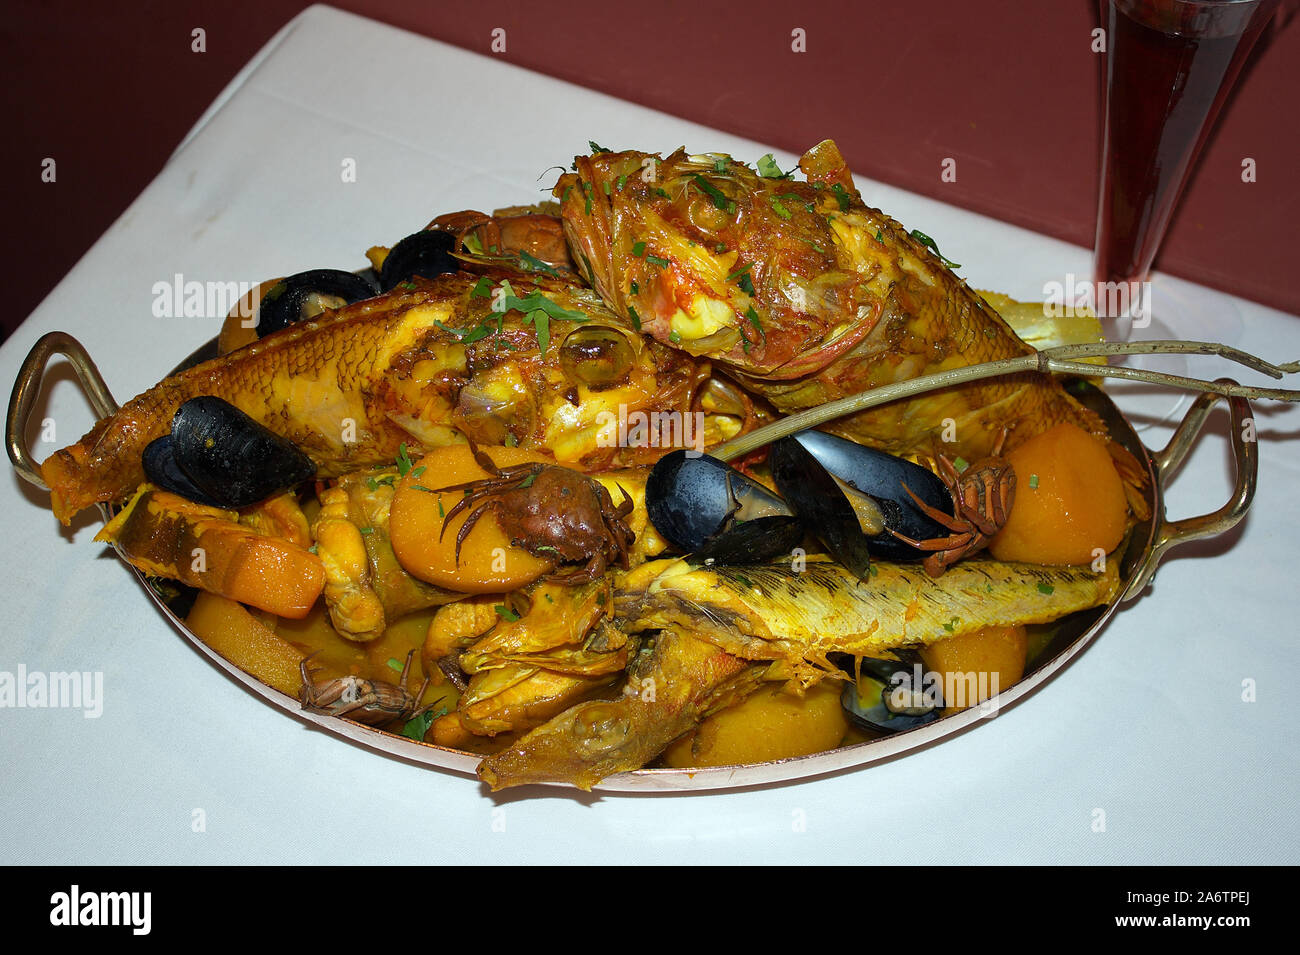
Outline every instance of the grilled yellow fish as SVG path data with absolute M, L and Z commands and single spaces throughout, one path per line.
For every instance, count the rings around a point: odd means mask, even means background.
M 692 568 L 686 561 L 667 559 L 644 564 L 620 580 L 614 602 L 619 625 L 631 633 L 656 633 L 653 652 L 643 652 L 631 663 L 621 697 L 584 703 L 563 712 L 480 765 L 477 774 L 495 789 L 536 782 L 567 782 L 588 790 L 607 775 L 643 767 L 711 712 L 741 700 L 764 680 L 785 679 L 796 693 L 829 676 L 844 676 L 826 657 L 832 653 L 885 657 L 899 647 L 926 645 L 986 626 L 1047 622 L 1112 600 L 1120 586 L 1116 561 L 1108 561 L 1106 571 L 1094 574 L 1088 567 L 1044 567 L 979 560 L 961 562 L 936 581 L 917 567 L 877 563 L 875 572 L 864 582 L 835 562 L 811 558 L 800 571 L 786 565 Z
M 209 394 L 225 400 L 311 456 L 321 478 L 392 460 L 404 442 L 413 452 L 470 438 L 481 444 L 510 444 L 547 451 L 559 461 L 588 470 L 646 460 L 647 448 L 620 448 L 604 439 L 610 415 L 685 411 L 696 388 L 708 375 L 708 365 L 647 340 L 611 313 L 591 291 L 544 278 L 493 277 L 459 273 L 406 283 L 393 292 L 326 313 L 164 380 L 99 423 L 76 445 L 56 452 L 41 465 L 54 512 L 66 524 L 81 508 L 126 497 L 143 479 L 141 455 L 147 443 L 167 433 L 177 407 L 190 398 Z
M 665 158 L 641 152 L 602 152 L 576 158 L 576 172 L 562 176 L 555 187 L 574 261 L 610 306 L 659 341 L 715 361 L 782 411 L 791 413 L 857 392 L 942 370 L 1033 353 L 990 306 L 947 267 L 929 239 L 864 204 L 835 145 L 827 140 L 808 152 L 800 163 L 806 182 L 762 164 L 757 171 L 722 154 L 687 155 L 682 149 Z M 1029 373 L 949 388 L 842 418 L 825 429 L 897 454 L 930 454 L 942 434 L 944 452 L 973 460 L 988 455 L 1004 427 L 1013 426 L 1007 449 L 1059 422 L 1068 420 L 1102 436 L 1105 426 L 1047 374 Z
M 738 701 L 760 684 L 767 665 L 744 662 L 712 644 L 679 631 L 665 630 L 656 637 L 653 649 L 641 653 L 628 667 L 628 680 L 622 694 L 613 700 L 597 700 L 573 706 L 527 734 L 507 749 L 482 761 L 476 773 L 495 790 L 531 783 L 564 782 L 589 790 L 604 777 L 643 766 L 712 711 Z
M 939 578 L 931 578 L 920 566 L 874 562 L 871 574 L 863 581 L 837 562 L 810 557 L 802 570 L 783 564 L 736 567 L 693 567 L 685 560 L 659 560 L 636 569 L 621 582 L 614 606 L 629 632 L 660 627 L 684 628 L 741 659 L 785 661 L 806 686 L 834 668 L 826 658 L 832 652 L 881 657 L 900 647 L 926 645 L 990 625 L 1020 625 L 1049 622 L 1073 612 L 1109 603 L 1119 589 L 1118 561 L 1108 560 L 1104 572 L 1095 573 L 1088 567 L 1050 567 L 973 559 L 954 564 Z

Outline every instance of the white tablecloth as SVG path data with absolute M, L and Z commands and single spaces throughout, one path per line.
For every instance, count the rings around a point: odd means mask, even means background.
M 1263 402 L 1256 408 L 1262 458 L 1258 497 L 1242 529 L 1174 553 L 1147 594 L 1118 613 L 1097 642 L 1047 688 L 970 733 L 886 764 L 804 783 L 692 796 L 581 795 L 557 789 L 490 795 L 478 781 L 388 758 L 307 727 L 267 705 L 224 676 L 171 629 L 123 565 L 93 538 L 98 522 L 85 519 L 63 534 L 39 493 L 12 475 L 0 483 L 6 521 L 0 670 L 102 672 L 104 712 L 95 720 L 74 709 L 0 708 L 0 860 L 7 862 L 753 862 L 1295 862 L 1297 833 L 1296 734 L 1290 687 L 1300 685 L 1295 632 L 1300 410 Z M 359 268 L 368 245 L 393 242 L 444 211 L 536 201 L 553 172 L 594 140 L 615 148 L 722 150 L 752 161 L 769 149 L 321 6 L 290 23 L 225 92 L 154 181 L 0 351 L 0 379 L 11 381 L 30 346 L 47 330 L 68 330 L 88 347 L 119 399 L 138 393 L 218 329 L 219 319 L 153 317 L 155 282 L 253 280 L 312 267 Z M 934 236 L 975 285 L 1033 300 L 1049 280 L 1090 271 L 1087 251 L 865 180 L 866 200 Z M 1175 517 L 1215 509 L 1232 483 L 1223 416 L 1198 447 L 1170 494 Z M 1241 316 L 1240 345 L 1276 361 L 1300 358 L 1300 318 L 1229 299 Z M 33 443 L 38 457 L 81 436 L 93 416 L 66 373 L 49 391 L 39 415 L 56 423 L 56 443 Z M 1203 305 L 1222 307 L 1222 295 L 1161 279 Z M 1196 361 L 1194 371 L 1260 380 L 1227 365 Z M 827 136 L 844 115 L 829 113 Z M 355 183 L 340 174 L 354 160 Z

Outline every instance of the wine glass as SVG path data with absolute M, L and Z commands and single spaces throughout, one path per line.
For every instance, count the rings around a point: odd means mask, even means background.
M 1229 91 L 1262 30 L 1279 8 L 1280 0 L 1101 0 L 1106 39 L 1106 103 L 1092 301 L 1110 340 L 1170 339 L 1213 340 L 1233 345 L 1241 335 L 1241 316 L 1226 295 L 1198 296 L 1174 278 L 1150 278 L 1151 267 L 1182 190 Z M 1175 414 L 1182 400 L 1140 385 L 1129 390 L 1142 397 L 1143 411 L 1157 422 Z M 1157 356 L 1132 360 L 1134 364 L 1174 374 L 1188 374 L 1185 356 Z

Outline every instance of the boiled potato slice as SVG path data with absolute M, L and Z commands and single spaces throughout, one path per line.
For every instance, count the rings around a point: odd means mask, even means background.
M 664 754 L 664 765 L 677 768 L 753 763 L 813 754 L 838 747 L 848 728 L 848 722 L 840 703 L 841 682 L 827 679 L 807 691 L 802 699 L 784 690 L 783 685 L 761 687 L 741 703 L 710 716 L 692 733 L 677 740 Z

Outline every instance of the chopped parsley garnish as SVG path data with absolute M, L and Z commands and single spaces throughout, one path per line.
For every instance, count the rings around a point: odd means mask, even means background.
M 883 245 L 883 235 L 880 229 L 878 229 L 875 235 L 875 240 Z
M 490 298 L 492 293 L 491 290 L 493 284 L 490 278 L 484 276 L 477 281 L 471 291 L 471 297 Z
M 961 268 L 960 264 L 953 262 L 942 255 L 935 242 L 931 237 L 915 229 L 910 234 L 919 242 L 931 250 L 940 260 L 943 264 L 949 268 Z
M 426 466 L 421 465 L 421 466 L 414 468 L 411 473 L 411 478 L 418 480 L 426 470 Z
M 649 254 L 645 257 L 647 261 L 662 268 L 668 267 L 670 263 L 668 259 Z
M 752 267 L 752 263 L 748 263 L 725 278 L 727 282 L 738 279 L 737 285 L 748 295 L 753 296 L 756 294 L 749 271 Z
M 960 622 L 960 618 L 953 617 L 950 622 L 943 624 L 943 628 L 949 633 L 953 633 L 959 624 Z
M 524 323 L 533 325 L 536 332 L 541 354 L 545 354 L 550 341 L 549 322 L 551 318 L 579 322 L 586 321 L 589 317 L 582 312 L 566 309 L 539 292 L 535 291 L 521 298 L 515 294 L 508 281 L 503 281 L 500 286 L 505 292 L 499 307 L 502 313 L 514 310 L 524 314 Z
M 713 171 L 717 173 L 723 173 L 727 172 L 729 166 L 727 157 L 720 157 L 714 160 Z
M 387 666 L 395 672 L 400 673 L 402 672 L 403 666 L 402 662 L 394 658 L 389 658 L 386 662 Z
M 738 286 L 749 296 L 754 296 L 756 293 L 749 271 L 752 266 L 751 262 L 727 277 L 726 281 L 737 279 Z
M 518 253 L 521 264 L 528 270 L 544 273 L 552 277 L 559 278 L 559 272 L 547 263 L 524 250 L 520 249 Z
M 841 213 L 849 211 L 851 199 L 848 193 L 841 184 L 836 183 L 832 187 L 832 191 L 838 201 Z
M 635 330 L 640 331 L 642 327 L 642 322 L 635 308 L 631 304 L 627 304 L 627 310 L 630 318 L 633 324 Z
M 593 154 L 605 153 L 610 152 L 610 150 L 597 144 L 593 141 L 589 141 L 589 146 Z
M 1028 483 L 1031 489 L 1036 489 L 1039 485 L 1039 478 L 1036 473 L 1030 475 Z
M 954 468 L 960 473 L 965 471 L 969 466 L 969 462 L 959 456 L 953 462 Z
M 787 220 L 792 217 L 792 213 L 781 203 L 779 197 L 773 194 L 768 194 L 768 200 L 774 212 L 780 217 Z
M 485 322 L 471 329 L 461 330 L 450 327 L 435 319 L 434 324 L 441 329 L 457 337 L 461 344 L 470 344 L 486 337 L 493 332 L 491 325 Z
M 630 293 L 634 295 L 639 294 L 639 286 L 637 282 L 633 281 L 630 286 Z
M 623 190 L 627 181 L 628 177 L 625 173 L 616 179 L 616 188 L 619 192 Z
M 399 475 L 404 477 L 412 468 L 413 463 L 409 456 L 406 443 L 404 442 L 400 444 L 398 454 L 396 458 L 396 465 Z
M 719 190 L 700 175 L 694 174 L 693 181 L 699 189 L 709 197 L 717 209 L 730 213 L 735 211 L 735 203 Z
M 644 241 L 638 241 L 633 244 L 632 251 L 634 256 L 639 258 L 644 256 L 646 245 Z
M 404 724 L 401 735 L 417 741 L 423 741 L 431 725 L 434 720 L 446 715 L 450 711 L 444 706 L 435 711 L 428 710 L 413 717 Z
M 585 181 L 581 183 L 584 194 L 584 214 L 590 216 L 592 207 L 592 201 L 593 189 L 592 184 Z
M 677 344 L 681 342 L 681 335 L 675 330 L 670 332 L 669 339 L 672 343 Z
M 766 337 L 765 332 L 759 316 L 752 305 L 745 311 L 745 316 L 753 325 L 760 335 L 764 342 Z
M 360 533 L 364 535 L 374 534 L 374 528 L 368 526 L 366 527 L 359 528 Z
M 515 622 L 519 620 L 520 616 L 508 607 L 503 604 L 501 605 L 495 605 L 494 608 L 499 617 L 508 622 Z
M 757 174 L 761 177 L 775 179 L 788 179 L 792 177 L 793 173 L 793 169 L 788 172 L 782 172 L 775 160 L 773 154 L 770 153 L 763 156 L 757 161 L 756 168 Z
M 1040 582 L 1037 586 L 1038 591 L 1046 595 L 1051 595 L 1054 591 L 1054 585 L 1046 583 Z

